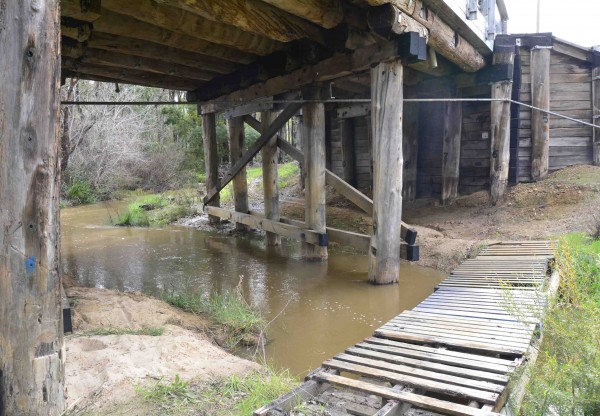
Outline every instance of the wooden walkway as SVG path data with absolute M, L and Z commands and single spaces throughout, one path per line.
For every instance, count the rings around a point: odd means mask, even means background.
M 540 320 L 545 302 L 544 292 L 549 273 L 549 262 L 553 257 L 552 243 L 545 241 L 505 242 L 488 246 L 474 259 L 465 261 L 437 287 L 435 292 L 413 309 L 405 311 L 386 323 L 370 337 L 323 363 L 322 367 L 310 374 L 304 384 L 289 394 L 256 411 L 254 415 L 284 415 L 301 400 L 326 407 L 329 415 L 355 414 L 380 416 L 405 414 L 424 415 L 495 415 L 505 404 L 508 394 L 507 384 L 511 373 L 522 363 Z

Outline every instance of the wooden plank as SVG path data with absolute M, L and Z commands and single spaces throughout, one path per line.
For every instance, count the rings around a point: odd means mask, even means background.
M 378 346 L 374 344 L 365 344 L 361 343 L 354 347 L 348 348 L 346 352 L 353 355 L 368 358 L 409 366 L 426 370 L 438 374 L 446 374 L 495 383 L 503 384 L 504 385 L 508 383 L 509 377 L 505 375 L 486 371 L 476 370 L 470 369 L 455 365 L 443 364 L 431 361 L 427 359 L 416 359 L 407 357 L 417 353 L 413 350 L 404 350 L 408 356 L 403 355 L 394 353 L 394 347 Z M 507 369 L 506 373 L 511 371 Z M 452 362 L 450 358 L 448 362 Z
M 409 354 L 403 350 L 409 350 L 420 355 L 417 356 L 435 362 L 455 365 L 461 367 L 483 370 L 501 374 L 505 374 L 513 370 L 516 365 L 515 361 L 490 356 L 452 350 L 422 345 L 418 345 L 389 339 L 374 337 L 366 338 L 364 348 L 371 348 L 371 344 L 380 345 L 395 349 L 390 351 L 396 354 Z
M 401 235 L 396 231 L 401 229 L 402 205 L 402 170 L 403 162 L 402 149 L 403 67 L 400 59 L 389 62 L 383 62 L 371 70 L 371 86 L 373 158 L 376 162 L 374 166 L 373 196 L 373 232 L 369 254 L 369 282 L 377 284 L 396 283 L 399 279 Z
M 329 29 L 334 27 L 342 22 L 344 15 L 344 9 L 340 0 L 304 0 L 300 1 L 296 0 L 262 0 L 265 2 L 294 15 L 310 21 L 323 27 Z
M 341 152 L 343 167 L 343 179 L 351 186 L 356 188 L 356 169 L 355 165 L 354 138 L 355 131 L 354 130 L 354 122 L 350 119 L 343 119 L 341 122 Z
M 367 103 L 357 103 L 355 104 L 338 107 L 337 112 L 337 118 L 344 119 L 358 117 L 369 115 L 371 111 L 371 106 Z
M 385 330 L 376 330 L 377 336 L 384 337 L 389 339 L 416 342 L 421 342 L 429 344 L 443 345 L 447 345 L 464 349 L 470 350 L 506 354 L 520 355 L 526 352 L 527 348 L 497 345 L 492 345 L 486 342 L 478 342 L 459 340 L 436 336 L 421 335 L 395 331 Z
M 207 187 L 207 195 L 204 199 L 204 203 L 206 204 L 213 200 L 218 194 L 233 178 L 259 151 L 270 139 L 275 133 L 280 130 L 283 126 L 300 108 L 302 104 L 289 104 L 279 115 L 269 127 L 246 152 L 231 168 L 223 178 L 210 188 Z
M 271 232 L 289 238 L 315 245 L 327 246 L 327 238 L 326 234 L 316 232 L 309 229 L 305 229 L 292 225 L 270 220 L 252 215 L 237 212 L 210 206 L 205 206 L 203 211 L 208 214 L 226 220 L 247 225 L 253 228 Z
M 532 142 L 531 175 L 532 179 L 537 181 L 546 177 L 548 173 L 549 157 L 549 119 L 548 115 L 536 110 L 532 110 Z M 549 89 L 550 79 L 550 50 L 546 48 L 535 48 L 531 50 L 532 92 L 532 106 L 546 110 L 550 110 L 550 94 Z
M 485 317 L 452 316 L 447 316 L 431 313 L 421 312 L 414 310 L 409 311 L 405 311 L 402 315 L 406 314 L 410 316 L 425 317 L 442 321 L 446 321 L 450 323 L 454 322 L 471 323 L 474 325 L 489 326 L 497 326 L 506 328 L 527 329 L 533 330 L 536 325 L 522 322 L 498 320 L 493 318 Z
M 334 359 L 364 366 L 388 371 L 400 374 L 408 375 L 439 382 L 472 388 L 478 390 L 496 393 L 501 393 L 504 389 L 504 385 L 495 383 L 476 380 L 459 376 L 454 376 L 404 365 L 394 364 L 384 361 L 347 354 L 342 353 L 335 356 Z
M 499 416 L 499 414 L 491 412 L 486 412 L 470 407 L 412 393 L 394 391 L 393 389 L 379 386 L 373 384 L 344 377 L 319 373 L 316 378 L 321 381 L 347 388 L 349 388 L 372 394 L 388 399 L 397 400 L 409 403 L 416 407 L 434 411 L 442 412 L 446 414 L 460 416 Z
M 323 362 L 324 367 L 352 373 L 353 374 L 380 379 L 394 383 L 403 384 L 416 388 L 421 388 L 428 391 L 455 397 L 474 399 L 483 403 L 494 404 L 498 398 L 498 394 L 444 383 L 397 373 L 342 361 L 333 359 Z

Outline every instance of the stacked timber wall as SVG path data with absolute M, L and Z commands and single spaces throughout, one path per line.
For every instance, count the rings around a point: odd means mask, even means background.
M 591 67 L 589 63 L 557 52 L 552 50 L 550 60 L 550 110 L 571 117 L 591 123 L 592 119 L 591 101 L 592 97 L 591 78 Z M 549 170 L 554 171 L 574 164 L 591 164 L 593 160 L 592 151 L 592 128 L 579 123 L 554 116 L 550 116 L 550 149 Z M 518 178 L 519 182 L 531 180 L 531 126 L 532 110 L 522 107 L 519 112 L 518 131 L 519 143 Z M 521 76 L 521 89 L 518 101 L 531 105 L 530 51 L 521 47 L 520 52 Z

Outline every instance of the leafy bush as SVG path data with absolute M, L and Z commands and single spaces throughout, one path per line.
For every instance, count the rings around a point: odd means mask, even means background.
M 600 240 L 593 241 L 582 234 L 571 234 L 563 237 L 556 254 L 556 267 L 562 276 L 556 303 L 547 312 L 543 322 L 544 336 L 538 360 L 532 371 L 532 377 L 526 393 L 522 411 L 524 415 L 558 414 L 563 415 L 600 415 Z
M 71 182 L 71 184 L 66 191 L 66 196 L 72 203 L 76 205 L 94 203 L 97 199 L 92 186 L 90 182 L 85 179 L 81 180 L 76 179 Z
M 183 190 L 161 194 L 145 195 L 137 198 L 133 203 L 129 205 L 126 212 L 118 217 L 114 225 L 131 226 L 135 226 L 166 225 L 193 213 L 193 207 L 197 199 L 194 191 L 190 190 Z

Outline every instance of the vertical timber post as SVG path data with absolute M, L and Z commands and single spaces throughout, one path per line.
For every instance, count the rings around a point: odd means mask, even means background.
M 443 205 L 447 205 L 457 198 L 460 172 L 460 153 L 462 129 L 462 102 L 446 102 L 445 107 L 443 146 L 442 173 L 442 193 L 441 200 Z
M 243 156 L 245 136 L 244 133 L 244 124 L 243 117 L 233 117 L 228 120 L 228 131 L 230 162 L 232 166 Z M 245 167 L 232 179 L 233 187 L 235 211 L 244 213 L 248 213 L 249 209 L 248 201 L 247 182 L 246 168 Z M 237 222 L 236 229 L 240 231 L 247 230 L 247 226 Z
M 594 123 L 596 126 L 600 126 L 600 66 L 597 66 L 592 69 L 592 95 L 593 117 Z M 596 166 L 600 166 L 600 127 L 596 128 L 593 128 L 593 162 Z
M 417 103 L 406 103 L 403 109 L 404 113 L 403 128 L 403 156 L 404 160 L 403 183 L 403 198 L 408 202 L 414 202 L 416 195 L 417 173 L 418 147 L 419 132 L 418 119 L 419 107 Z
M 309 102 L 302 105 L 303 122 L 302 127 L 302 146 L 304 154 L 305 180 L 305 215 L 306 227 L 320 233 L 326 233 L 326 185 L 325 125 L 325 113 L 324 104 L 320 102 Z M 329 257 L 327 247 L 303 243 L 303 253 L 306 260 L 325 260 Z M 309 100 L 316 100 L 320 98 L 318 92 L 308 91 L 303 94 L 303 98 Z
M 218 183 L 218 154 L 216 132 L 216 114 L 211 112 L 211 113 L 202 114 L 203 142 L 204 148 L 204 153 L 206 180 L 206 186 L 207 194 L 212 189 L 216 188 Z M 218 207 L 220 206 L 220 196 L 216 195 L 208 205 Z M 209 222 L 212 224 L 218 224 L 220 221 L 219 217 L 209 215 Z
M 549 167 L 549 114 L 536 110 L 532 110 L 531 134 L 532 138 L 531 163 L 531 176 L 534 181 L 541 180 L 547 176 Z M 532 106 L 546 110 L 550 110 L 550 73 L 549 75 L 551 49 L 547 47 L 535 47 L 531 49 L 531 88 Z
M 35 1 L 0 1 L 0 109 L 0 205 L 0 379 L 0 415 L 59 415 L 65 408 L 64 373 L 64 346 L 62 314 L 61 310 L 59 212 L 60 168 L 59 151 L 60 23 L 59 0 Z
M 261 153 L 263 173 L 264 204 L 265 218 L 279 222 L 280 218 L 279 194 L 278 185 L 278 173 L 277 169 L 278 163 L 278 159 L 277 136 L 275 135 L 261 148 Z M 269 111 L 263 111 L 261 114 L 261 128 L 263 134 L 272 123 L 276 117 L 276 113 Z M 277 246 L 281 244 L 281 237 L 274 233 L 266 232 L 267 246 Z
M 491 124 L 490 129 L 491 133 L 490 188 L 490 202 L 493 207 L 503 199 L 507 187 L 510 161 L 510 142 L 511 104 L 509 101 L 491 101 Z M 491 98 L 496 99 L 509 100 L 512 95 L 513 81 L 500 81 L 492 84 Z M 514 52 L 498 52 L 494 53 L 493 64 L 514 64 Z
M 371 70 L 371 122 L 373 146 L 374 173 L 373 206 L 373 230 L 369 253 L 369 282 L 376 284 L 396 283 L 399 278 L 401 235 L 403 150 L 402 145 L 403 89 L 403 67 L 401 61 L 398 59 L 393 61 L 380 63 Z
M 344 180 L 352 186 L 356 185 L 354 150 L 354 128 L 352 118 L 345 118 L 341 120 L 341 131 L 342 153 Z

